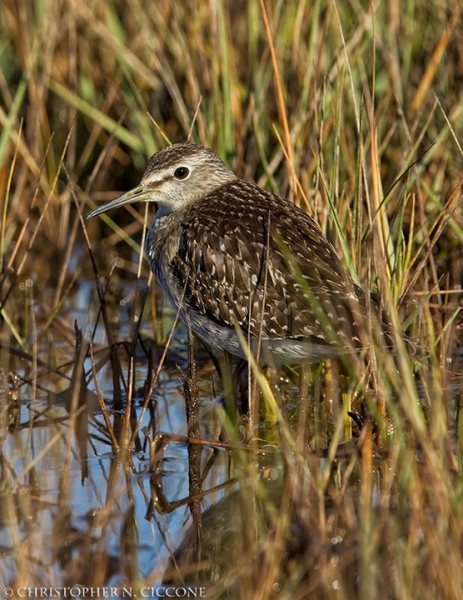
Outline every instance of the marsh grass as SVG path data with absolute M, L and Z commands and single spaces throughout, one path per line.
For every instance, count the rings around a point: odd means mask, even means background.
M 1 345 L 0 350 L 1 583 L 16 589 L 27 586 L 132 586 L 134 591 L 165 581 L 204 585 L 209 598 L 460 598 L 463 582 L 461 336 L 462 232 L 462 37 L 458 1 L 339 3 L 327 1 L 223 2 L 97 2 L 4 0 L 0 9 L 0 244 L 2 267 L 0 282 Z M 149 281 L 147 265 L 138 258 L 144 227 L 151 215 L 133 208 L 88 223 L 82 218 L 91 206 L 137 184 L 147 157 L 168 142 L 189 137 L 214 148 L 237 173 L 292 199 L 313 215 L 338 251 L 350 273 L 389 312 L 397 343 L 396 355 L 379 350 L 368 368 L 356 366 L 347 377 L 328 364 L 313 368 L 308 378 L 308 405 L 301 411 L 295 374 L 280 372 L 276 392 L 280 416 L 278 425 L 258 412 L 252 426 L 259 444 L 242 444 L 243 427 L 214 400 L 223 388 L 211 359 L 197 345 L 194 368 L 187 366 L 186 333 Z M 179 389 L 185 379 L 187 395 L 199 393 L 201 408 L 186 424 Z M 400 332 L 405 330 L 421 350 L 411 357 Z M 185 446 L 186 432 L 200 437 Z M 192 528 L 185 533 L 187 504 Z

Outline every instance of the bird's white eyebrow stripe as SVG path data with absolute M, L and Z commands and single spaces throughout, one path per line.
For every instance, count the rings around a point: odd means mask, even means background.
M 156 177 L 151 177 L 143 178 L 141 183 L 143 184 L 141 185 L 146 185 L 162 183 L 169 180 L 175 179 L 175 177 L 171 174 L 165 174 L 167 175 Z M 159 173 L 155 173 L 155 175 L 162 175 L 162 173 L 157 172 Z

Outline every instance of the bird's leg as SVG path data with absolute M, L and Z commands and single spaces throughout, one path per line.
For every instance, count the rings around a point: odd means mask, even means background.
M 234 424 L 236 419 L 237 401 L 237 392 L 234 375 L 231 363 L 231 357 L 229 353 L 225 352 L 220 362 L 219 370 L 220 376 L 222 382 L 225 407 L 226 414 L 231 424 Z
M 225 352 L 221 360 L 217 363 L 223 390 L 223 405 L 230 429 L 237 425 L 237 416 L 246 417 L 248 413 L 249 407 L 248 378 L 248 365 L 247 361 L 241 358 L 232 357 L 229 353 Z M 220 436 L 220 441 L 229 441 L 230 437 L 227 427 L 223 427 Z
M 304 449 L 306 438 L 307 425 L 308 403 L 311 374 L 310 364 L 302 364 L 300 368 L 299 383 L 298 419 L 297 440 L 297 445 L 300 452 L 302 453 Z
M 338 418 L 341 404 L 340 403 L 341 398 L 340 394 L 339 377 L 340 379 L 339 365 L 338 361 L 327 359 L 325 362 L 326 402 L 327 411 L 335 420 Z

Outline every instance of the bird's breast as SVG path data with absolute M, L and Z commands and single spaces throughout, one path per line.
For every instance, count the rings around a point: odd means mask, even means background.
M 175 283 L 172 279 L 172 274 L 170 266 L 172 259 L 177 252 L 181 233 L 181 229 L 174 213 L 164 215 L 156 215 L 148 233 L 145 246 L 146 255 L 151 269 L 156 278 L 157 282 L 167 294 L 172 302 L 178 306 L 178 296 Z

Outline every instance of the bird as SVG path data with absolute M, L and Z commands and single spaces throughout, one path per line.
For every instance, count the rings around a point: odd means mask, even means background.
M 246 358 L 251 350 L 262 365 L 275 366 L 305 364 L 365 349 L 371 341 L 372 301 L 347 272 L 333 246 L 324 235 L 314 219 L 288 199 L 240 178 L 208 147 L 188 142 L 174 144 L 158 151 L 150 158 L 138 186 L 90 212 L 87 219 L 133 202 L 153 202 L 157 211 L 146 238 L 145 253 L 157 281 L 182 319 L 190 324 L 192 331 L 212 347 Z

